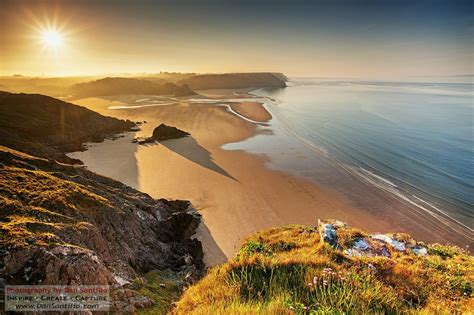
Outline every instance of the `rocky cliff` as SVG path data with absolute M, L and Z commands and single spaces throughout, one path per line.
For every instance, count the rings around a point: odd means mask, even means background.
M 95 174 L 80 167 L 49 161 L 6 148 L 0 147 L 0 260 L 0 277 L 9 284 L 49 284 L 53 285 L 94 284 L 109 284 L 116 288 L 134 280 L 141 274 L 154 269 L 171 269 L 191 278 L 197 277 L 202 269 L 202 248 L 200 242 L 191 238 L 200 223 L 200 217 L 189 202 L 179 201 L 156 200 L 121 183 Z M 126 305 L 133 308 L 134 302 L 127 300 Z

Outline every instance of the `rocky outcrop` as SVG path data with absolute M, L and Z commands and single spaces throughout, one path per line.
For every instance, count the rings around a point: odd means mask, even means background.
M 153 130 L 152 138 L 156 140 L 156 141 L 160 141 L 185 137 L 189 135 L 189 133 L 172 126 L 168 126 L 164 124 L 161 124 Z
M 282 73 L 228 73 L 226 74 L 206 74 L 198 75 L 179 81 L 180 84 L 187 84 L 192 90 L 215 89 L 228 89 L 251 88 L 285 88 L 287 79 Z
M 107 137 L 117 133 L 131 130 L 135 125 L 135 123 L 101 115 L 84 107 L 65 102 L 51 97 L 37 94 L 17 94 L 5 92 L 0 92 L 0 144 L 18 150 L 37 156 L 51 158 L 67 163 L 77 162 L 65 156 L 65 152 L 84 150 L 83 143 L 88 142 L 101 142 Z
M 407 253 L 411 252 L 422 257 L 427 254 L 426 246 L 421 242 L 417 241 L 405 234 L 379 234 L 359 235 L 347 237 L 349 231 L 350 235 L 350 230 L 346 223 L 336 220 L 318 220 L 318 229 L 321 237 L 321 241 L 329 244 L 335 248 L 340 250 L 347 256 L 354 256 L 358 257 L 363 256 L 377 256 L 390 257 L 392 252 Z M 346 235 L 341 238 L 340 234 Z
M 117 298 L 126 296 L 128 303 L 136 300 L 137 307 L 151 303 L 131 290 L 124 287 L 145 272 L 155 269 L 170 269 L 192 280 L 198 279 L 203 269 L 201 243 L 192 237 L 201 220 L 199 215 L 188 201 L 156 200 L 119 182 L 93 173 L 81 167 L 63 164 L 29 155 L 0 146 L 0 232 L 0 277 L 8 284 L 49 284 L 62 285 L 85 284 L 89 285 L 108 284 L 115 290 L 127 291 L 117 294 Z
M 175 127 L 166 125 L 164 124 L 160 124 L 159 126 L 154 129 L 151 137 L 143 139 L 134 139 L 133 142 L 137 142 L 140 144 L 144 144 L 151 143 L 168 140 L 181 138 L 189 136 L 190 134 Z

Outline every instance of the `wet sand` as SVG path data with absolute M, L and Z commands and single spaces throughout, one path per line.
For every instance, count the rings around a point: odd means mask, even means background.
M 257 102 L 242 102 L 240 103 L 236 103 L 229 105 L 232 109 L 241 115 L 247 118 L 257 122 L 268 122 L 272 117 L 270 113 L 265 109 L 261 103 Z
M 74 157 L 82 160 L 90 170 L 122 181 L 156 198 L 165 198 L 190 200 L 203 216 L 204 222 L 197 234 L 204 244 L 206 265 L 214 265 L 234 256 L 241 241 L 250 233 L 266 228 L 288 224 L 316 224 L 318 218 L 336 218 L 370 231 L 411 231 L 414 236 L 439 241 L 445 236 L 404 214 L 402 203 L 370 186 L 363 188 L 384 202 L 397 204 L 398 213 L 383 213 L 383 206 L 377 215 L 354 204 L 343 195 L 331 189 L 287 173 L 271 170 L 265 167 L 266 157 L 255 155 L 242 151 L 230 151 L 220 148 L 224 144 L 243 140 L 259 132 L 256 125 L 244 120 L 229 112 L 222 106 L 183 103 L 124 110 L 107 110 L 108 106 L 118 104 L 96 99 L 82 99 L 74 102 L 106 115 L 136 121 L 147 121 L 139 132 L 131 133 L 120 139 L 93 145 L 88 151 L 73 153 Z M 138 145 L 130 142 L 134 137 L 151 135 L 153 129 L 161 123 L 175 126 L 192 134 L 187 138 L 165 141 L 159 144 Z M 261 117 L 263 107 L 251 106 L 246 108 L 246 115 Z

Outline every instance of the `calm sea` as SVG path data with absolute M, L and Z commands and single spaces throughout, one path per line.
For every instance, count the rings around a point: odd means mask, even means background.
M 294 172 L 335 188 L 344 180 L 342 176 L 334 176 L 330 163 L 403 199 L 434 215 L 447 215 L 472 230 L 474 226 L 474 189 L 473 90 L 472 77 L 416 79 L 399 82 L 392 81 L 332 80 L 317 78 L 293 78 L 286 89 L 253 91 L 255 95 L 266 98 L 266 108 L 271 112 L 273 119 L 268 126 L 261 126 L 259 135 L 243 142 L 226 145 L 226 149 L 242 149 L 268 155 L 271 167 Z

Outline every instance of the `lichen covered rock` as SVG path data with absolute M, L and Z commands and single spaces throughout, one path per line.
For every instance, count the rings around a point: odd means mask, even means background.
M 348 225 L 343 222 L 335 220 L 318 220 L 318 227 L 322 242 L 325 242 L 337 249 L 341 249 L 344 254 L 348 256 L 376 256 L 391 257 L 391 251 L 397 251 L 403 253 L 413 252 L 418 255 L 423 256 L 427 254 L 427 250 L 422 242 L 418 242 L 407 235 L 393 234 L 372 234 L 365 236 L 358 235 L 348 239 L 347 238 L 342 242 L 338 240 L 340 232 L 347 234 Z

